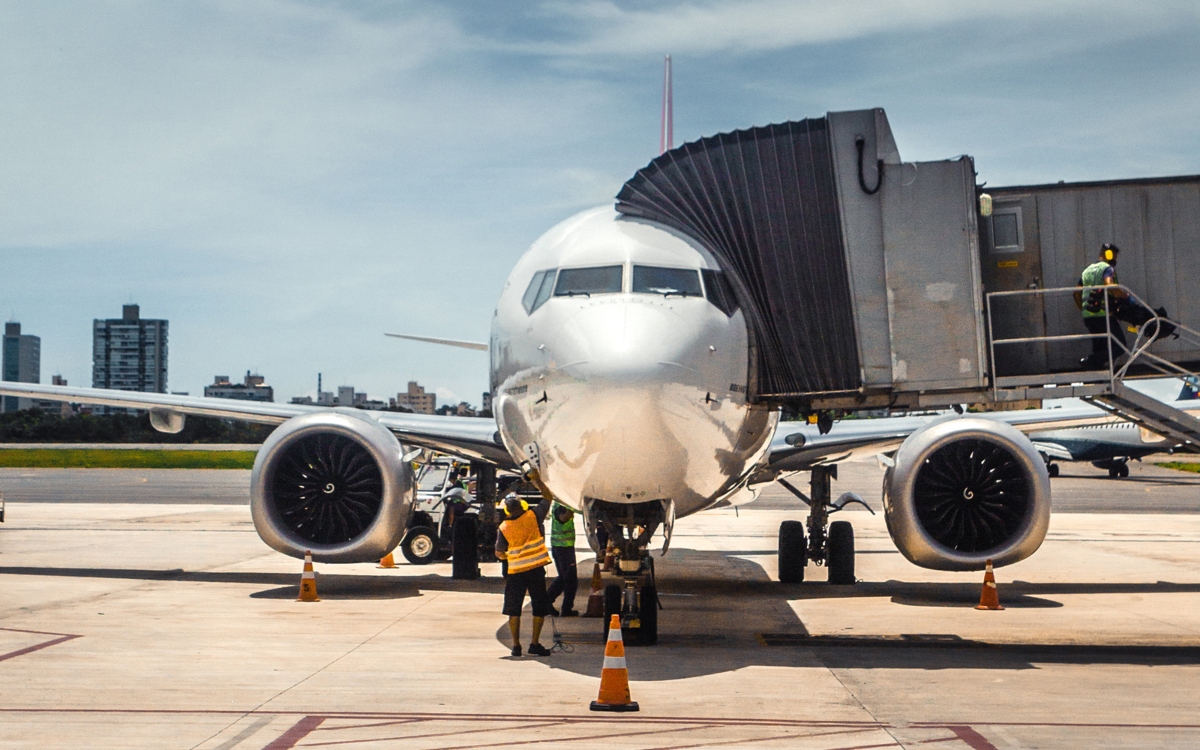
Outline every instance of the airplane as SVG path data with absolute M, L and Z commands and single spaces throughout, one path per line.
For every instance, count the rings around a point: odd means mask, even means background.
M 1111 478 L 1129 477 L 1128 461 L 1157 453 L 1170 452 L 1177 444 L 1166 440 L 1161 436 L 1135 424 L 1114 418 L 1098 424 L 1030 433 L 1031 440 L 1046 462 L 1049 476 L 1059 476 L 1059 467 L 1054 461 L 1089 462 L 1097 468 L 1107 470 Z M 1197 400 L 1200 384 L 1193 378 L 1186 378 L 1176 402 Z M 1195 413 L 1196 409 L 1177 406 L 1184 411 Z
M 606 609 L 621 614 L 623 624 L 641 624 L 641 613 L 657 612 L 651 540 L 660 534 L 666 554 L 676 521 L 711 508 L 722 508 L 753 501 L 757 488 L 804 470 L 811 474 L 809 494 L 787 485 L 810 509 L 807 525 L 789 520 L 780 525 L 779 576 L 782 582 L 802 582 L 808 561 L 828 566 L 830 584 L 854 584 L 854 528 L 828 516 L 844 504 L 831 499 L 838 462 L 867 455 L 886 463 L 884 510 L 891 538 L 905 557 L 919 566 L 940 570 L 977 570 L 1022 561 L 1038 549 L 1049 527 L 1050 483 L 1045 460 L 1025 433 L 1107 419 L 1097 408 L 1083 405 L 1041 410 L 780 425 L 780 409 L 748 396 L 752 367 L 750 328 L 738 291 L 712 252 L 694 237 L 647 218 L 621 213 L 612 205 L 588 209 L 547 230 L 515 263 L 496 304 L 488 343 L 404 335 L 399 336 L 488 352 L 494 419 L 364 411 L 326 406 L 281 404 L 25 383 L 0 382 L 0 394 L 149 410 L 151 425 L 164 432 L 180 432 L 188 414 L 278 425 L 260 448 L 251 473 L 251 514 L 259 537 L 276 551 L 301 558 L 310 550 L 315 562 L 368 563 L 389 554 L 402 540 L 415 503 L 413 459 L 427 449 L 523 474 L 546 495 L 581 513 L 589 544 L 600 552 L 601 527 L 614 549 L 623 583 L 606 589 Z M 655 643 L 657 618 L 647 613 L 641 643 Z
M 575 215 L 546 232 L 516 263 L 497 302 L 488 349 L 495 419 L 410 414 L 9 382 L 0 383 L 0 394 L 147 410 L 156 430 L 180 432 L 188 414 L 279 425 L 260 448 L 251 475 L 253 524 L 265 543 L 284 554 L 332 563 L 374 562 L 393 550 L 403 537 L 414 502 L 413 449 L 428 449 L 530 474 L 557 500 L 582 513 L 589 541 L 596 550 L 601 525 L 615 544 L 626 590 L 634 590 L 650 568 L 649 541 L 661 529 L 665 553 L 676 521 L 707 509 L 750 502 L 758 485 L 804 469 L 826 477 L 838 460 L 892 451 L 885 505 L 893 538 L 906 557 L 924 567 L 960 571 L 1016 562 L 1035 552 L 1046 534 L 1051 494 L 1045 461 L 1021 430 L 1096 420 L 1099 410 L 1086 406 L 989 414 L 842 421 L 824 435 L 815 424 L 779 430 L 779 409 L 748 403 L 744 388 L 749 362 L 746 322 L 714 258 L 703 246 L 675 231 L 601 207 Z M 793 529 L 780 552 L 790 566 L 780 577 L 801 579 L 806 559 L 831 562 L 831 577 L 853 583 L 853 538 L 809 522 L 815 548 Z M 648 583 L 630 596 L 634 613 L 657 599 Z M 813 490 L 812 508 L 827 511 L 828 501 Z

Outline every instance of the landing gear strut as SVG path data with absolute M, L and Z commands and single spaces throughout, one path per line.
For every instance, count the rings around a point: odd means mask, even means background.
M 659 603 L 654 568 L 654 561 L 648 551 L 650 539 L 663 520 L 663 505 L 655 502 L 646 504 L 614 506 L 597 503 L 593 508 L 608 534 L 609 543 L 617 550 L 617 571 L 623 579 L 621 584 L 609 584 L 605 590 L 605 637 L 608 632 L 612 615 L 619 615 L 623 640 L 630 645 L 652 645 L 657 644 Z
M 811 499 L 782 478 L 777 481 L 809 506 L 810 512 L 807 523 L 807 545 L 805 538 L 805 531 L 798 521 L 783 521 L 779 534 L 779 574 L 781 583 L 803 582 L 805 566 L 808 560 L 828 566 L 828 582 L 834 585 L 851 585 L 855 583 L 855 559 L 853 526 L 847 521 L 828 522 L 830 513 L 840 510 L 850 502 L 863 502 L 860 497 L 843 495 L 841 505 L 831 502 L 831 483 L 837 476 L 837 465 L 812 467 L 810 483 Z

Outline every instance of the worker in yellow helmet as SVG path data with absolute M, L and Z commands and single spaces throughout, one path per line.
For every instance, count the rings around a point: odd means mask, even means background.
M 500 524 L 495 547 L 497 558 L 507 562 L 507 578 L 502 612 L 509 616 L 509 626 L 512 637 L 512 657 L 521 656 L 522 651 L 519 638 L 521 614 L 525 595 L 528 591 L 533 613 L 533 631 L 528 653 L 534 656 L 548 656 L 550 652 L 539 641 L 544 619 L 551 611 L 551 603 L 546 591 L 545 570 L 550 561 L 542 529 L 550 504 L 544 499 L 532 509 L 513 492 L 505 498 L 503 506 L 506 519 Z
M 1089 370 L 1108 368 L 1110 345 L 1113 359 L 1126 353 L 1128 348 L 1123 327 L 1117 320 L 1117 307 L 1129 297 L 1124 290 L 1119 288 L 1108 291 L 1107 296 L 1103 287 L 1119 285 L 1116 270 L 1120 248 L 1113 244 L 1107 243 L 1101 246 L 1097 261 L 1083 270 L 1074 297 L 1081 312 L 1085 326 L 1094 336 L 1091 341 L 1092 354 L 1080 360 L 1080 367 Z

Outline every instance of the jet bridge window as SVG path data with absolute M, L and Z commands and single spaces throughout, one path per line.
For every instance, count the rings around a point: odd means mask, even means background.
M 649 293 L 665 295 L 694 296 L 702 297 L 699 275 L 695 269 L 633 265 L 632 293 Z
M 622 291 L 623 269 L 621 265 L 560 269 L 554 292 L 555 297 L 587 296 L 603 293 L 618 293 Z
M 531 314 L 537 309 L 549 298 L 554 283 L 556 268 L 537 272 L 530 283 L 522 299 L 522 303 L 526 311 Z
M 702 269 L 701 273 L 703 278 L 706 295 L 709 301 L 729 317 L 737 311 L 739 307 L 728 280 L 722 271 L 711 269 Z
M 1019 253 L 1023 251 L 1020 208 L 1016 207 L 1005 211 L 998 210 L 991 216 L 993 245 L 992 253 Z

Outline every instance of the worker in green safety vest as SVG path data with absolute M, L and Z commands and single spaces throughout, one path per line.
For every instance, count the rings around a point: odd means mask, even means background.
M 547 592 L 552 605 L 560 593 L 563 597 L 561 610 L 551 607 L 551 615 L 568 617 L 580 614 L 573 608 L 578 582 L 575 548 L 575 540 L 574 511 L 556 502 L 551 510 L 551 554 L 558 573 L 557 577 L 551 584 Z
M 1098 260 L 1084 269 L 1079 280 L 1080 289 L 1075 292 L 1075 302 L 1081 311 L 1084 323 L 1090 333 L 1096 335 L 1091 339 L 1092 353 L 1079 361 L 1084 370 L 1106 369 L 1109 362 L 1109 336 L 1112 336 L 1112 355 L 1114 359 L 1127 351 L 1124 327 L 1117 319 L 1117 308 L 1128 296 L 1123 289 L 1108 290 L 1106 294 L 1102 287 L 1119 285 L 1115 269 L 1120 249 L 1115 245 L 1108 243 L 1101 246 Z

